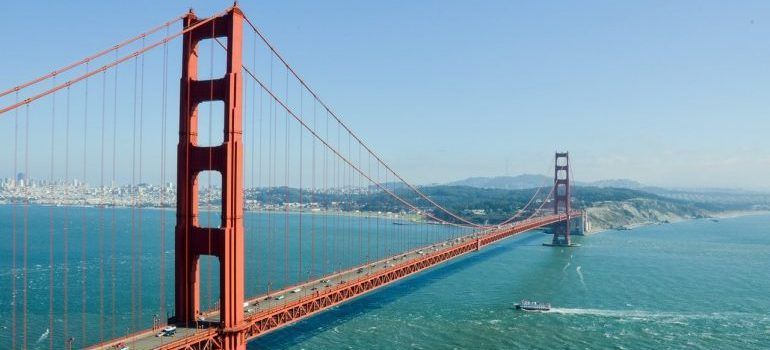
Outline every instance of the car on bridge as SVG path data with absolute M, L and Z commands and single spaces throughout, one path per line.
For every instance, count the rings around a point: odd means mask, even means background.
M 156 335 L 156 337 L 160 337 L 173 336 L 176 334 L 176 326 L 170 325 L 165 327 Z

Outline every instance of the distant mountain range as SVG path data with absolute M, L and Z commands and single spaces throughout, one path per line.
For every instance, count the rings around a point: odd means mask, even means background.
M 652 186 L 648 186 L 636 181 L 628 179 L 612 179 L 589 182 L 583 182 L 577 181 L 573 184 L 577 187 L 592 187 L 606 189 L 621 189 L 639 191 L 675 200 L 681 200 L 720 206 L 745 205 L 760 205 L 764 207 L 770 206 L 770 193 L 739 189 L 713 188 L 667 188 Z M 458 181 L 450 182 L 445 186 L 464 186 L 485 189 L 519 190 L 537 188 L 544 185 L 551 186 L 553 181 L 552 176 L 528 174 L 513 176 L 481 177 L 473 177 Z
M 553 182 L 553 179 L 543 175 L 527 174 L 512 176 L 482 177 L 472 177 L 462 180 L 451 182 L 444 185 L 450 186 L 466 186 L 478 188 L 493 189 L 519 190 L 522 189 L 537 188 L 546 185 L 546 186 Z
M 521 174 L 523 175 L 511 176 L 481 177 L 472 177 L 462 180 L 452 182 L 445 184 L 448 186 L 467 186 L 479 188 L 516 190 L 540 187 L 544 185 L 548 186 L 553 182 L 553 178 L 545 175 L 529 174 Z M 636 181 L 625 179 L 612 179 L 610 180 L 602 180 L 591 182 L 575 182 L 575 186 L 589 186 L 606 188 L 607 187 L 621 188 L 639 190 L 648 187 Z

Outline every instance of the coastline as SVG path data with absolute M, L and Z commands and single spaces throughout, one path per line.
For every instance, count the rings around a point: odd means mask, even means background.
M 307 210 L 298 210 L 294 209 L 290 210 L 257 210 L 244 208 L 244 213 L 266 213 L 278 215 L 284 214 L 293 215 L 343 216 L 348 217 L 381 218 L 392 220 L 405 221 L 417 224 L 423 221 L 418 215 L 406 213 L 358 211 L 322 210 L 317 211 Z M 114 205 L 104 206 L 88 204 L 73 204 L 31 203 L 27 204 L 21 203 L 0 202 L 0 206 L 11 206 L 15 205 L 21 207 L 27 205 L 35 207 L 54 207 L 108 209 L 135 209 L 157 211 L 176 211 L 176 206 L 136 206 Z M 220 207 L 216 206 L 199 208 L 199 212 L 219 212 Z
M 586 236 L 597 234 L 608 231 L 628 231 L 643 227 L 658 225 L 670 224 L 696 220 L 700 220 L 729 219 L 750 216 L 770 215 L 770 211 L 766 210 L 743 210 L 739 211 L 714 212 L 707 216 L 699 217 L 679 218 L 671 220 L 659 221 L 653 221 L 639 222 L 619 227 L 603 227 L 599 229 L 583 233 Z

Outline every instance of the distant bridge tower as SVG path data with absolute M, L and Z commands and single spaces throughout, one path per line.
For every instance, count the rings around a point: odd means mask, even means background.
M 200 257 L 205 255 L 218 257 L 220 272 L 220 321 L 219 348 L 229 350 L 246 350 L 245 340 L 240 333 L 243 321 L 244 279 L 243 170 L 242 119 L 242 38 L 243 12 L 235 5 L 231 10 L 204 25 L 198 25 L 201 21 L 191 11 L 184 19 L 185 32 L 183 37 L 182 70 L 180 97 L 180 119 L 177 179 L 178 183 L 177 212 L 175 234 L 175 313 L 173 321 L 182 326 L 192 326 L 200 312 Z M 205 171 L 218 171 L 221 175 L 221 222 L 215 227 L 201 227 L 198 218 L 198 176 Z M 224 101 L 224 136 L 222 145 L 198 146 L 198 104 L 212 101 Z M 198 80 L 198 45 L 203 39 L 226 38 L 227 66 L 223 77 L 206 80 Z
M 554 227 L 552 245 L 561 246 L 568 246 L 571 244 L 570 235 L 570 214 L 571 206 L 570 202 L 571 196 L 569 162 L 569 152 L 556 152 L 555 157 L 554 190 L 554 214 L 558 214 L 562 213 L 567 215 L 567 220 L 557 223 Z

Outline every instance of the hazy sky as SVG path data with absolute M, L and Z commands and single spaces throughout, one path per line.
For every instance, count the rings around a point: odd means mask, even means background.
M 652 185 L 698 187 L 734 187 L 770 189 L 765 181 L 770 170 L 770 1 L 416 1 L 376 2 L 340 1 L 242 1 L 239 5 L 265 32 L 300 73 L 364 140 L 410 181 L 417 183 L 444 182 L 466 177 L 529 173 L 549 173 L 554 150 L 570 150 L 575 178 L 582 181 L 612 178 L 630 178 Z M 0 69 L 0 86 L 4 89 L 44 73 L 145 30 L 192 7 L 203 17 L 228 6 L 231 2 L 189 1 L 19 1 L 0 4 L 3 51 Z

